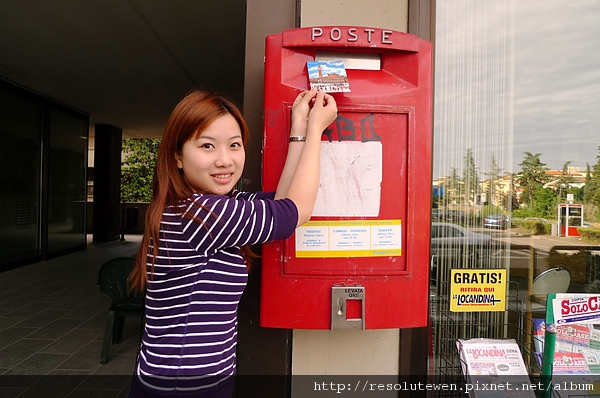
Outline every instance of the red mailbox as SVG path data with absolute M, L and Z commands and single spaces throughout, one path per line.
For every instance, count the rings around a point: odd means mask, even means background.
M 432 142 L 431 87 L 432 81 L 431 46 L 429 42 L 401 32 L 376 28 L 339 26 L 292 29 L 266 38 L 263 180 L 265 190 L 275 190 L 284 164 L 288 143 L 292 102 L 299 92 L 309 88 L 307 61 L 343 60 L 351 92 L 332 93 L 338 105 L 338 118 L 322 135 L 321 181 L 314 214 L 309 223 L 297 229 L 293 238 L 264 245 L 262 255 L 261 325 L 267 327 L 302 329 L 372 329 L 422 327 L 427 325 Z

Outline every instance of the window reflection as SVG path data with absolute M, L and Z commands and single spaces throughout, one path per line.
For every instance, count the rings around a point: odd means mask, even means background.
M 85 229 L 86 181 L 86 160 L 88 127 L 87 118 L 82 117 L 60 109 L 52 109 L 51 113 L 50 146 L 49 152 L 48 215 L 48 253 L 56 253 L 84 246 L 86 242 Z
M 39 224 L 40 213 L 41 140 L 42 132 L 42 105 L 5 87 L 0 87 L 0 141 L 0 265 L 32 258 L 40 254 Z
M 597 132 L 600 121 L 597 102 L 600 97 L 600 53 L 596 50 L 600 29 L 600 3 L 591 1 L 568 3 L 543 0 L 490 2 L 474 0 L 436 1 L 434 134 L 431 289 L 436 374 L 460 372 L 456 356 L 456 338 L 488 337 L 513 337 L 523 345 L 531 344 L 533 308 L 540 303 L 532 299 L 535 279 L 565 271 L 569 274 L 568 292 L 600 292 L 598 273 L 600 249 L 581 229 L 592 230 L 600 226 L 600 137 Z M 477 312 L 456 314 L 449 311 L 450 271 L 454 268 L 505 268 L 509 276 L 508 311 L 496 313 Z M 450 238 L 459 229 L 467 238 Z M 475 240 L 476 235 L 486 236 L 489 242 Z M 478 257 L 460 255 L 475 250 Z

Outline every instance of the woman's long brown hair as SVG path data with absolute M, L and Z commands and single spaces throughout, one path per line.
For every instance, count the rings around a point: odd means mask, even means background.
M 249 137 L 248 129 L 240 111 L 234 103 L 228 99 L 218 95 L 202 91 L 194 91 L 186 96 L 174 109 L 166 125 L 159 150 L 153 180 L 153 197 L 149 205 L 145 220 L 145 230 L 137 256 L 135 268 L 130 276 L 130 288 L 144 290 L 147 279 L 147 263 L 150 256 L 153 269 L 159 245 L 159 237 L 160 224 L 164 210 L 167 206 L 174 205 L 196 193 L 207 193 L 195 191 L 186 181 L 181 170 L 177 167 L 176 155 L 180 154 L 183 146 L 190 139 L 198 137 L 211 123 L 221 116 L 231 114 L 239 124 L 242 136 L 244 147 Z

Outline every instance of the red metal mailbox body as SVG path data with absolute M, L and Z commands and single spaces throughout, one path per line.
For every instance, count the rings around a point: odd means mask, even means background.
M 383 28 L 346 27 L 318 27 L 295 29 L 268 36 L 266 42 L 263 171 L 264 191 L 275 191 L 284 163 L 288 144 L 292 102 L 299 92 L 309 88 L 307 62 L 322 59 L 344 60 L 351 92 L 333 93 L 338 106 L 338 118 L 322 135 L 321 179 L 315 212 L 309 223 L 298 228 L 293 238 L 264 245 L 262 256 L 261 326 L 300 329 L 369 329 L 423 327 L 427 325 L 431 180 L 431 86 L 432 82 L 431 43 L 411 35 Z

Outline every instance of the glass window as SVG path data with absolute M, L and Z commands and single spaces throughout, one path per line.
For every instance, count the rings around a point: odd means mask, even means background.
M 41 103 L 0 86 L 0 239 L 0 265 L 32 258 L 40 254 L 39 222 L 40 218 L 41 144 L 43 109 Z
M 532 351 L 533 320 L 544 315 L 532 295 L 542 278 L 551 277 L 556 279 L 545 292 L 599 292 L 599 247 L 587 239 L 585 230 L 600 227 L 600 136 L 597 131 L 600 124 L 600 53 L 597 49 L 600 35 L 600 2 L 584 0 L 575 2 L 536 0 L 521 1 L 441 0 L 436 2 L 433 191 L 436 222 L 460 225 L 475 234 L 488 236 L 490 250 L 478 251 L 479 257 L 469 261 L 443 258 L 446 252 L 438 251 L 432 278 L 434 351 L 436 374 L 460 374 L 456 338 L 515 338 L 525 351 Z M 508 277 L 507 312 L 478 311 L 459 313 L 450 311 L 450 271 L 456 268 L 505 269 Z
M 48 253 L 51 254 L 80 247 L 86 245 L 85 225 L 86 185 L 86 173 L 88 126 L 88 118 L 57 108 L 52 108 L 50 114 L 50 121 L 48 167 Z

